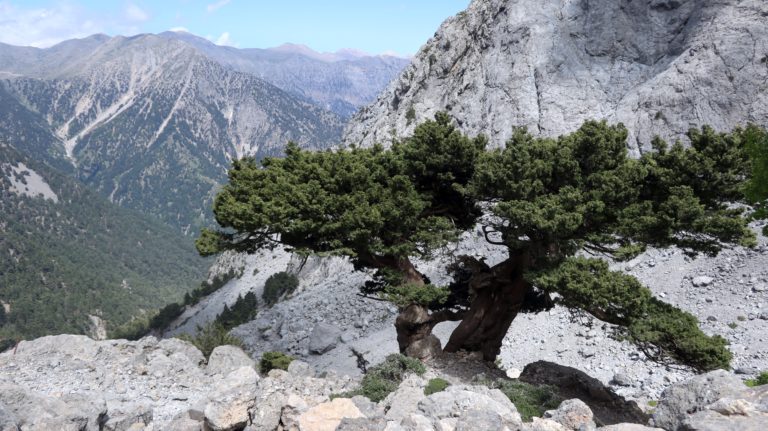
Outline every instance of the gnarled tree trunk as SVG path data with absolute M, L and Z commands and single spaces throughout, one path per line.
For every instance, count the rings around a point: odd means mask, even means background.
M 428 345 L 433 328 L 439 323 L 448 320 L 457 320 L 461 319 L 461 314 L 447 310 L 431 313 L 425 305 L 411 304 L 400 311 L 395 322 L 398 344 L 400 352 L 406 354 L 410 347 L 421 344 Z M 403 275 L 403 283 L 422 286 L 425 284 L 423 275 L 417 270 L 409 259 L 401 258 L 396 261 L 396 267 Z M 417 351 L 424 348 L 416 348 Z
M 493 361 L 500 352 L 502 342 L 510 325 L 524 304 L 526 295 L 531 286 L 522 278 L 528 257 L 526 253 L 519 253 L 480 274 L 475 274 L 470 282 L 470 289 L 475 295 L 463 320 L 454 331 L 445 347 L 445 352 L 455 352 L 461 349 L 481 352 L 485 360 Z

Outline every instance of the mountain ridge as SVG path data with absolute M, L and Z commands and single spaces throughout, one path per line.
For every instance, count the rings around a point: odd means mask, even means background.
M 346 126 L 343 141 L 347 144 L 372 145 L 410 134 L 416 124 L 443 110 L 454 116 L 460 129 L 469 135 L 486 134 L 493 146 L 501 147 L 516 127 L 523 126 L 535 134 L 555 137 L 574 129 L 586 119 L 602 119 L 626 124 L 630 132 L 628 146 L 635 154 L 649 149 L 654 134 L 670 141 L 685 140 L 688 129 L 708 124 L 723 132 L 747 121 L 768 126 L 768 32 L 765 25 L 768 4 L 755 0 L 742 0 L 737 2 L 677 0 L 610 1 L 604 0 L 544 1 L 474 0 L 467 10 L 445 21 L 398 78 L 393 81 L 374 103 L 360 110 Z

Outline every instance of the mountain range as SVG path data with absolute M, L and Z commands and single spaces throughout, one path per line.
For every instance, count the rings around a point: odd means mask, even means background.
M 318 105 L 341 106 L 346 113 L 373 96 L 407 61 L 388 57 L 360 57 L 335 61 L 321 60 L 293 50 L 240 50 L 219 46 L 186 33 L 168 33 L 128 37 L 96 35 L 85 39 L 67 41 L 47 49 L 0 45 L 0 98 L 7 102 L 0 106 L 0 138 L 23 151 L 77 177 L 116 203 L 155 217 L 189 234 L 211 221 L 209 208 L 216 189 L 226 178 L 226 171 L 233 157 L 279 155 L 287 142 L 295 141 L 305 148 L 321 149 L 339 143 L 344 118 Z M 283 90 L 260 76 L 287 84 Z

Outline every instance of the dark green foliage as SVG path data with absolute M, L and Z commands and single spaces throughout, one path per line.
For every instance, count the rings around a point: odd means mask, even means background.
M 768 131 L 753 125 L 751 125 L 742 131 L 742 138 L 746 143 L 747 150 L 751 164 L 751 179 L 746 183 L 745 192 L 748 202 L 754 206 L 756 210 L 754 216 L 756 218 L 768 218 Z M 763 234 L 768 236 L 768 225 L 763 228 Z
M 217 316 L 216 321 L 222 325 L 225 329 L 229 330 L 241 324 L 245 323 L 254 319 L 257 313 L 258 301 L 254 292 L 249 292 L 243 297 L 239 295 L 232 307 L 225 306 L 223 311 Z
M 703 335 L 692 315 L 657 300 L 635 278 L 610 271 L 602 259 L 628 260 L 648 248 L 677 246 L 688 254 L 715 254 L 730 244 L 752 246 L 757 242 L 738 203 L 744 202 L 744 182 L 753 176 L 747 150 L 764 140 L 758 129 L 737 130 L 730 134 L 718 133 L 707 127 L 689 132 L 690 147 L 653 140 L 654 151 L 632 160 L 626 150 L 627 129 L 589 120 L 574 133 L 556 138 L 536 138 L 520 128 L 503 149 L 485 151 L 485 138 L 468 139 L 456 130 L 445 113 L 415 128 L 413 136 L 394 143 L 391 150 L 375 148 L 309 153 L 289 145 L 285 159 L 266 159 L 260 168 L 251 158 L 235 161 L 229 175 L 230 182 L 215 199 L 214 212 L 223 231 L 204 231 L 196 244 L 203 255 L 230 249 L 248 251 L 273 246 L 277 234 L 281 243 L 304 252 L 349 255 L 357 266 L 377 269 L 375 279 L 366 285 L 366 293 L 378 292 L 401 307 L 411 304 L 428 305 L 429 310 L 466 309 L 472 298 L 469 288 L 476 270 L 484 274 L 479 261 L 455 269 L 457 280 L 446 289 L 434 287 L 410 264 L 410 257 L 429 257 L 438 248 L 457 238 L 457 233 L 483 221 L 487 240 L 507 246 L 510 256 L 506 268 L 516 280 L 529 291 L 536 291 L 541 304 L 550 304 L 548 294 L 560 294 L 560 303 L 619 326 L 618 335 L 639 345 L 652 359 L 680 361 L 701 370 L 728 366 L 730 355 L 722 338 Z M 389 382 L 369 380 L 369 385 L 385 393 Z M 494 216 L 481 218 L 480 203 Z M 574 258 L 583 251 L 594 258 Z
M 183 340 L 189 342 L 199 349 L 207 359 L 215 348 L 222 345 L 232 345 L 238 347 L 243 348 L 244 346 L 241 340 L 229 334 L 227 329 L 217 322 L 213 322 L 203 327 L 197 327 L 197 333 L 193 336 L 184 334 L 177 337 Z
M 185 294 L 183 305 L 193 305 L 198 303 L 203 298 L 215 292 L 225 285 L 229 281 L 242 275 L 242 268 L 239 270 L 231 269 L 226 273 L 215 276 L 210 282 L 206 281 L 203 281 L 198 288 L 194 289 L 192 292 Z
M 430 284 L 420 285 L 410 284 L 398 285 L 400 286 L 389 285 L 383 289 L 383 297 L 389 301 L 400 307 L 405 307 L 411 304 L 418 304 L 428 306 L 433 305 L 435 309 L 447 301 L 450 292 L 447 288 L 435 286 Z
M 177 303 L 170 303 L 164 307 L 154 316 L 150 320 L 149 329 L 159 330 L 167 328 L 173 320 L 174 320 L 182 314 L 184 310 L 184 306 Z
M 494 388 L 496 388 L 506 395 L 515 406 L 520 414 L 523 420 L 527 422 L 531 421 L 533 417 L 542 417 L 545 411 L 557 408 L 563 399 L 557 395 L 557 388 L 545 385 L 535 386 L 524 382 L 513 380 L 498 380 L 488 385 Z
M 0 326 L 5 325 L 7 318 L 5 308 L 1 303 L 0 305 Z
M 750 387 L 760 386 L 768 384 L 768 372 L 763 371 L 759 374 L 757 378 L 753 379 L 749 379 L 745 381 L 745 384 Z
M 726 348 L 726 340 L 719 336 L 707 337 L 698 327 L 698 322 L 694 316 L 653 297 L 651 291 L 642 285 L 635 277 L 616 271 L 611 271 L 605 261 L 576 257 L 567 259 L 557 268 L 531 276 L 532 283 L 548 292 L 558 292 L 561 296 L 557 301 L 566 307 L 584 310 L 604 321 L 615 324 L 618 335 L 636 344 L 651 358 L 659 361 L 669 358 L 703 371 L 718 368 L 728 368 L 732 355 Z
M 227 249 L 250 251 L 274 245 L 275 234 L 280 234 L 280 242 L 292 248 L 311 252 L 349 255 L 356 265 L 376 268 L 395 266 L 395 262 L 413 255 L 425 256 L 455 238 L 461 228 L 472 222 L 477 211 L 465 187 L 473 171 L 473 162 L 484 148 L 485 140 L 481 138 L 470 140 L 459 133 L 450 123 L 447 116 L 441 114 L 437 119 L 419 126 L 414 136 L 386 151 L 380 147 L 320 152 L 303 151 L 294 144 L 288 145 L 285 159 L 266 158 L 260 166 L 252 159 L 235 160 L 229 174 L 229 182 L 216 197 L 213 208 L 217 221 L 224 230 L 202 232 L 197 241 L 198 251 L 205 256 Z
M 296 276 L 283 271 L 273 274 L 266 280 L 262 296 L 262 298 L 266 304 L 270 306 L 276 304 L 280 298 L 293 292 L 298 286 L 299 282 Z
M 12 348 L 16 345 L 16 341 L 15 341 L 11 339 L 0 339 L 0 353 L 1 353 Z
M 440 392 L 446 389 L 450 384 L 449 382 L 441 378 L 434 378 L 429 380 L 424 390 L 424 394 L 428 396 L 435 393 Z
M 26 157 L 9 146 L 0 145 L 0 253 L 0 296 L 0 300 L 12 305 L 5 325 L 0 326 L 0 338 L 29 338 L 58 333 L 85 333 L 89 327 L 88 314 L 102 315 L 111 330 L 129 321 L 144 310 L 152 310 L 163 304 L 178 300 L 201 278 L 208 263 L 195 254 L 190 240 L 157 222 L 114 205 L 46 165 Z M 38 197 L 21 196 L 11 191 L 12 168 L 20 163 L 40 175 L 58 197 L 58 202 Z
M 294 359 L 294 358 L 281 352 L 273 351 L 263 353 L 259 363 L 260 372 L 264 375 L 268 374 L 273 369 L 287 370 L 289 365 Z
M 411 373 L 421 375 L 426 372 L 425 366 L 419 361 L 415 359 L 407 357 L 401 354 L 394 354 L 388 356 L 383 362 L 369 369 L 363 378 L 360 388 L 354 391 L 337 395 L 341 397 L 351 397 L 357 395 L 365 396 L 374 402 L 379 402 L 392 392 L 396 390 L 407 374 Z
M 133 319 L 113 329 L 108 332 L 108 338 L 113 339 L 117 339 L 138 340 L 150 333 L 150 326 L 151 316 L 145 315 L 134 316 Z

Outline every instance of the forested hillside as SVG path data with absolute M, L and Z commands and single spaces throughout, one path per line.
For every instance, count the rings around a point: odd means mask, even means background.
M 0 276 L 0 339 L 40 336 L 55 333 L 83 333 L 89 330 L 89 314 L 105 319 L 110 327 L 129 320 L 135 314 L 181 298 L 184 292 L 198 284 L 207 265 L 206 261 L 198 257 L 189 241 L 167 226 L 114 205 L 82 185 L 44 164 L 26 157 L 7 144 L 0 144 Z

